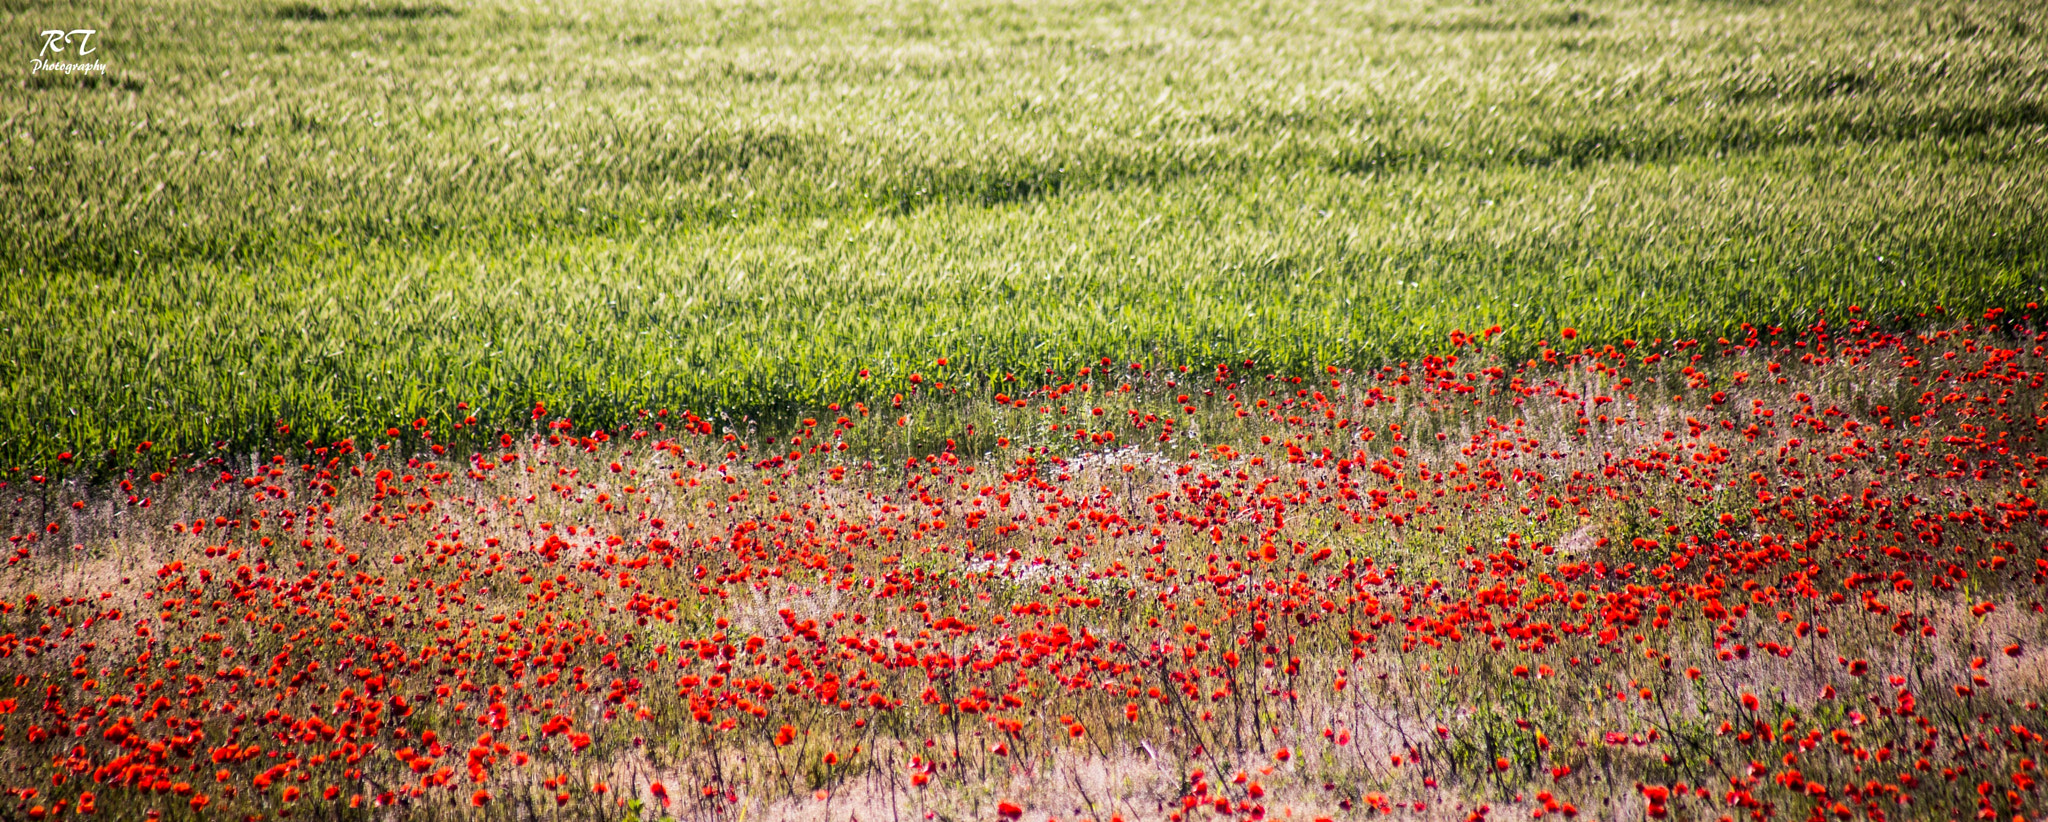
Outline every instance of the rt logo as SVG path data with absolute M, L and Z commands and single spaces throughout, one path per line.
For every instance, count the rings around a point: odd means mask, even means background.
M 76 72 L 103 73 L 107 70 L 104 63 L 90 56 L 98 50 L 93 41 L 98 32 L 94 29 L 82 29 L 67 30 L 50 29 L 40 32 L 42 40 L 42 50 L 36 58 L 30 61 L 32 74 L 50 71 L 70 74 Z
M 67 45 L 74 46 L 77 55 L 82 56 L 92 54 L 96 49 L 90 46 L 90 40 L 98 31 L 93 29 L 57 30 L 42 30 L 43 48 L 38 58 L 48 56 L 53 52 L 62 55 Z

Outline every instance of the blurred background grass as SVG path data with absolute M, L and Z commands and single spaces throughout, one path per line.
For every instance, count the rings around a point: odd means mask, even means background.
M 221 1 L 0 7 L 10 31 L 98 27 L 105 76 L 28 75 L 39 39 L 21 36 L 18 73 L 0 102 L 0 271 L 0 461 L 43 466 L 59 451 L 257 447 L 289 420 L 294 440 L 361 435 L 424 416 L 442 434 L 465 412 L 495 426 L 525 426 L 534 401 L 592 427 L 659 406 L 760 416 L 888 395 L 943 355 L 953 383 L 1110 357 L 1172 366 L 1252 359 L 1280 371 L 1375 363 L 1444 349 L 1450 330 L 1504 326 L 1506 347 L 1528 347 L 1572 324 L 1593 339 L 1720 336 L 1747 322 L 1799 323 L 1855 303 L 1883 316 L 2017 306 L 2041 298 L 2048 245 L 2047 11 L 2031 3 L 1161 3 L 291 3 Z

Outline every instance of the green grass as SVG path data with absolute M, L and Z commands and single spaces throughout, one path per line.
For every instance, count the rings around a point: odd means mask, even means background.
M 489 425 L 524 425 L 533 401 L 592 425 L 658 406 L 766 414 L 888 394 L 943 355 L 954 380 L 1114 358 L 1198 366 L 1250 358 L 1279 370 L 1377 362 L 1443 349 L 1448 331 L 1502 325 L 1520 347 L 1574 324 L 1595 339 L 1721 335 L 1745 322 L 1794 322 L 1856 304 L 1890 316 L 2034 302 L 2048 277 L 2048 13 L 2031 3 L 1368 4 L 992 4 L 615 6 L 595 3 L 263 3 L 110 4 L 57 22 L 47 8 L 0 7 L 11 31 L 99 27 L 105 77 L 29 76 L 24 65 L 0 100 L 0 267 L 0 459 L 27 465 L 154 440 L 176 449 L 265 443 L 275 419 L 326 440 L 425 416 L 444 432 L 458 400 Z

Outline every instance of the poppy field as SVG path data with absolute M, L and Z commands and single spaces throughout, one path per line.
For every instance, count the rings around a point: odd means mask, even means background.
M 536 403 L 528 430 L 499 432 L 489 450 L 455 452 L 425 419 L 368 436 L 251 455 L 164 455 L 138 442 L 113 494 L 54 476 L 9 480 L 4 511 L 12 546 L 0 616 L 0 764 L 8 814 L 19 818 L 826 819 L 2030 819 L 2040 814 L 2048 512 L 2038 502 L 2048 408 L 2048 340 L 2028 308 L 1875 323 L 1858 310 L 1800 327 L 1752 326 L 1733 338 L 1589 343 L 1563 327 L 1526 360 L 1501 354 L 1495 329 L 1453 333 L 1441 356 L 1285 377 L 1239 361 L 1177 367 L 1109 359 L 978 382 L 935 358 L 884 402 L 828 404 L 779 429 L 735 428 L 682 409 L 649 408 L 627 424 L 593 429 Z M 919 450 L 904 433 L 924 413 L 943 413 L 959 438 Z
M 599 3 L 588 0 L 115 0 L 90 7 L 0 2 L 0 31 L 93 30 L 103 73 L 0 75 L 0 819 L 1032 822 L 1464 820 L 2036 820 L 2043 812 L 2048 450 L 2048 6 L 2032 2 L 1124 2 L 1120 0 Z

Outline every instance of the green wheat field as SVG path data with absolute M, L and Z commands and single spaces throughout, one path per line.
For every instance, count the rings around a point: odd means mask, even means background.
M 2048 9 L 2026 2 L 1431 3 L 1427 2 L 1047 3 L 122 2 L 57 5 L 10 0 L 0 7 L 11 49 L 0 114 L 0 460 L 32 470 L 70 451 L 89 461 L 122 459 L 145 439 L 165 451 L 261 447 L 279 437 L 331 441 L 425 418 L 438 430 L 475 415 L 463 433 L 527 425 L 535 402 L 583 427 L 662 407 L 769 420 L 836 401 L 885 400 L 943 356 L 957 384 L 1107 358 L 1195 368 L 1248 360 L 1281 372 L 1382 364 L 1446 349 L 1449 333 L 1495 326 L 1526 351 L 1570 324 L 1589 342 L 1733 335 L 1741 323 L 1804 323 L 1858 309 L 1877 317 L 1951 316 L 2040 300 L 2048 251 Z M 95 28 L 104 75 L 29 72 L 47 28 Z

